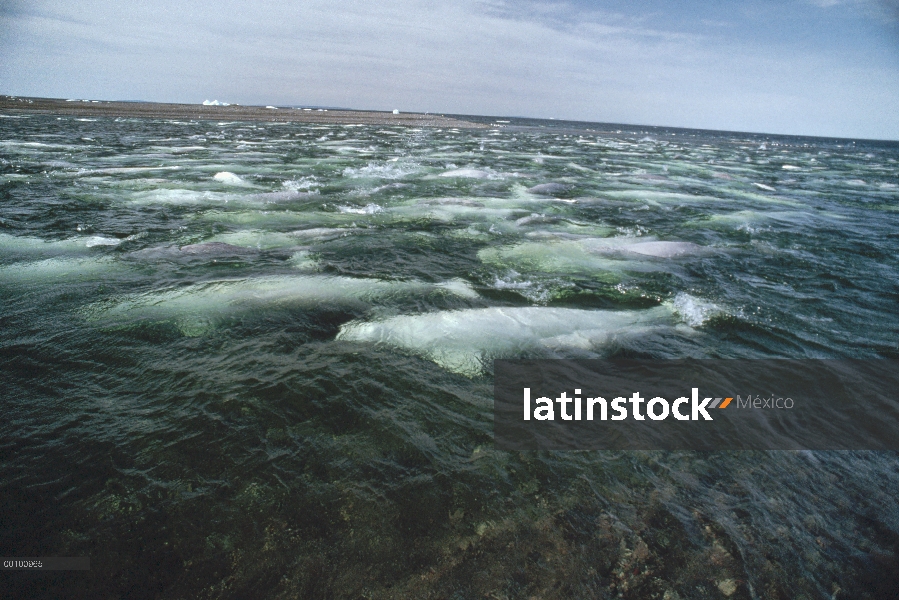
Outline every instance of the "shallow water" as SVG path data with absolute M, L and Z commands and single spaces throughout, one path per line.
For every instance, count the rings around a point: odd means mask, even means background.
M 510 357 L 867 357 L 899 357 L 899 144 L 516 120 L 486 131 L 102 119 L 92 122 L 38 116 L 0 120 L 0 333 L 4 418 L 0 424 L 0 554 L 7 556 L 91 556 L 92 571 L 13 579 L 18 595 L 49 598 L 72 592 L 83 597 L 454 597 L 879 598 L 899 584 L 899 465 L 893 452 L 652 452 L 508 453 L 492 450 L 492 359 Z

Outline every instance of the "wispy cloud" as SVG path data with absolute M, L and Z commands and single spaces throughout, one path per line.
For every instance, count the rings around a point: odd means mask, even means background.
M 735 24 L 731 23 L 733 22 L 720 20 L 706 19 L 705 18 L 700 20 L 701 24 L 711 27 L 731 27 Z
M 838 6 L 852 7 L 863 11 L 875 18 L 888 22 L 895 23 L 899 22 L 899 0 L 808 0 L 809 3 L 820 8 L 830 8 Z

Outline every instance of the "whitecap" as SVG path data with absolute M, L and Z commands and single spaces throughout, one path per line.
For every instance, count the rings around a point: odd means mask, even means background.
M 723 310 L 715 304 L 695 297 L 683 292 L 676 295 L 672 303 L 674 309 L 687 325 L 694 327 L 700 326 L 704 324 L 710 319 L 719 315 L 725 314 Z
M 364 207 L 342 206 L 337 207 L 340 212 L 343 213 L 370 215 L 376 214 L 381 212 L 384 210 L 381 206 L 371 203 Z
M 302 177 L 300 178 L 282 182 L 282 187 L 289 191 L 297 192 L 300 191 L 312 191 L 317 182 L 314 177 Z
M 395 182 L 393 183 L 387 184 L 376 187 L 370 190 L 360 190 L 358 194 L 365 195 L 379 193 L 384 191 L 401 189 L 409 187 L 409 184 L 403 183 Z
M 526 280 L 519 280 L 520 274 L 514 270 L 507 273 L 505 277 L 496 277 L 492 287 L 501 290 L 521 290 L 534 287 L 535 283 L 534 281 Z
M 557 297 L 561 290 L 575 288 L 575 283 L 558 278 L 543 279 L 529 278 L 511 269 L 505 275 L 496 277 L 491 285 L 492 288 L 503 291 L 512 291 L 524 297 L 531 302 L 540 305 L 545 304 L 550 301 L 553 297 Z
M 122 241 L 121 239 L 102 236 L 93 236 L 85 239 L 85 246 L 89 248 L 97 246 L 115 246 L 119 245 Z
M 314 257 L 311 254 L 308 250 L 302 250 L 296 252 L 288 259 L 288 263 L 295 268 L 301 270 L 317 270 L 320 265 L 319 261 Z
M 419 171 L 420 167 L 417 163 L 405 161 L 392 160 L 384 162 L 370 162 L 366 166 L 357 168 L 352 167 L 348 167 L 343 170 L 344 177 L 357 178 L 396 179 L 400 179 Z

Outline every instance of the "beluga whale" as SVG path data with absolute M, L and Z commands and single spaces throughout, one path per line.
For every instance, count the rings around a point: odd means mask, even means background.
M 611 281 L 620 273 L 627 271 L 654 271 L 663 270 L 661 262 L 692 256 L 700 256 L 709 252 L 708 248 L 690 242 L 676 241 L 661 241 L 653 239 L 623 237 L 603 238 L 572 235 L 556 235 L 530 236 L 533 241 L 527 241 L 512 245 L 484 248 L 478 252 L 478 256 L 485 264 L 523 272 L 537 272 L 601 276 Z
M 455 280 L 434 284 L 418 281 L 392 281 L 380 279 L 322 275 L 272 275 L 235 279 L 226 279 L 197 283 L 184 287 L 127 295 L 111 302 L 94 304 L 86 312 L 87 319 L 109 327 L 119 328 L 145 324 L 171 323 L 187 336 L 201 335 L 230 317 L 259 315 L 270 309 L 360 308 L 364 309 L 376 303 L 404 297 L 440 295 L 449 295 L 465 298 L 477 298 L 477 293 L 463 280 Z
M 44 256 L 86 254 L 91 253 L 93 248 L 113 247 L 119 245 L 126 239 L 130 240 L 134 236 L 124 239 L 103 235 L 89 235 L 75 236 L 60 240 L 46 240 L 39 238 L 27 236 L 22 236 L 0 233 L 0 253 L 9 256 Z
M 450 170 L 439 174 L 440 177 L 470 178 L 479 179 L 489 178 L 492 175 L 488 171 L 468 168 Z
M 572 187 L 565 184 L 556 183 L 551 183 L 539 184 L 527 189 L 526 191 L 531 194 L 551 196 L 567 192 Z
M 448 370 L 469 377 L 475 377 L 484 373 L 488 362 L 498 358 L 514 358 L 537 354 L 595 351 L 625 336 L 640 335 L 653 328 L 676 325 L 678 321 L 672 304 L 665 304 L 644 310 L 591 310 L 549 307 L 499 307 L 444 311 L 413 315 L 404 315 L 373 321 L 353 321 L 341 326 L 337 340 L 372 343 L 400 348 L 428 359 Z

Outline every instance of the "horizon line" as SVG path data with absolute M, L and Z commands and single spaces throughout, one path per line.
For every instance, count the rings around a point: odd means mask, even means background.
M 571 123 L 636 128 L 648 128 L 704 132 L 718 134 L 732 134 L 800 138 L 854 142 L 858 141 L 865 142 L 899 143 L 899 139 L 852 137 L 764 132 L 760 132 L 680 126 L 581 120 L 564 118 L 518 116 L 512 115 L 467 114 L 432 111 L 400 111 L 399 114 L 412 115 L 438 116 L 462 119 L 467 118 L 490 119 L 513 119 L 559 123 Z M 391 109 L 351 108 L 321 105 L 293 104 L 284 104 L 278 105 L 227 103 L 227 105 L 206 105 L 201 102 L 192 103 L 184 102 L 165 102 L 149 100 L 114 100 L 91 98 L 58 98 L 39 96 L 26 96 L 10 94 L 0 94 L 0 98 L 65 102 L 109 103 L 192 106 L 203 106 L 207 108 L 221 108 L 236 107 L 266 109 L 269 105 L 279 109 L 289 109 L 298 110 L 302 108 L 317 110 L 393 114 Z M 151 118 L 137 116 L 133 118 Z

